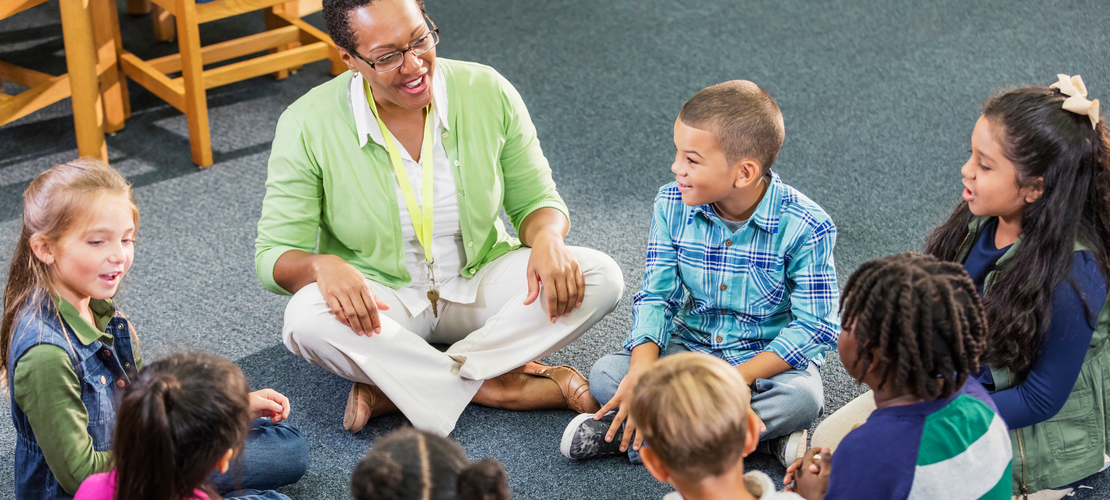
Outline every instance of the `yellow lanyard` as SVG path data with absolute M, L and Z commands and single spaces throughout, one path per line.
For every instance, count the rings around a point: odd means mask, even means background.
M 369 102 L 369 106 L 375 117 L 382 133 L 394 172 L 405 199 L 406 205 L 416 234 L 424 249 L 426 263 L 431 263 L 433 259 L 431 248 L 433 221 L 433 167 L 432 110 L 430 104 L 426 109 L 426 115 L 420 162 L 422 166 L 423 186 L 421 205 L 417 205 L 416 198 L 402 161 L 400 153 L 388 129 L 378 114 L 369 84 L 365 81 L 365 91 Z

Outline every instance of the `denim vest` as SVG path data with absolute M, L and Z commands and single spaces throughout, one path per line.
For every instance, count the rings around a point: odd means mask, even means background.
M 13 331 L 8 360 L 9 392 L 13 424 L 16 430 L 15 471 L 15 496 L 17 500 L 49 500 L 73 498 L 58 483 L 46 462 L 26 415 L 15 401 L 15 384 L 14 375 L 17 362 L 26 351 L 35 346 L 45 344 L 58 346 L 68 353 L 81 385 L 81 399 L 87 410 L 89 419 L 87 430 L 93 441 L 94 451 L 107 451 L 111 449 L 115 422 L 116 403 L 125 386 L 136 374 L 133 341 L 127 320 L 118 314 L 109 321 L 105 331 L 114 337 L 114 347 L 109 347 L 98 340 L 86 346 L 80 342 L 70 326 L 64 322 L 50 298 L 44 296 L 37 311 L 27 307 L 20 311 Z
M 1013 448 L 1012 474 L 1014 495 L 1023 496 L 1044 489 L 1057 488 L 1089 476 L 1099 471 L 1104 465 L 1103 455 L 1110 453 L 1110 349 L 1110 297 L 1100 311 L 1090 344 L 1075 385 L 1061 410 L 1048 420 L 1029 426 L 1009 431 Z M 1023 381 L 1007 367 L 999 367 L 990 365 L 996 392 L 1019 385 Z M 969 227 L 969 234 L 958 255 L 962 261 L 974 243 L 968 241 L 988 219 L 984 217 L 975 217 Z M 1020 239 L 998 261 L 1009 258 L 1020 243 Z M 988 290 L 994 274 L 993 270 L 985 280 L 984 289 Z M 1087 249 L 1077 243 L 1073 250 L 1080 251 Z

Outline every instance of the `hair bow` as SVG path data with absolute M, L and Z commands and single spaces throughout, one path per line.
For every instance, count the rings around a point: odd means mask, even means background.
M 1093 130 L 1100 120 L 1099 103 L 1098 99 L 1091 101 L 1086 98 L 1088 93 L 1084 83 L 1080 75 L 1071 76 L 1064 74 L 1058 74 L 1059 81 L 1051 85 L 1050 88 L 1056 88 L 1069 97 L 1064 102 L 1062 108 L 1077 114 L 1089 116 Z

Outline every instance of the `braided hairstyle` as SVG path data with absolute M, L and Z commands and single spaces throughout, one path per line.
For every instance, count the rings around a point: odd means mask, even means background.
M 842 324 L 849 328 L 857 341 L 857 363 L 862 365 L 858 383 L 874 364 L 883 375 L 878 387 L 891 382 L 895 389 L 905 390 L 927 400 L 945 399 L 962 386 L 969 374 L 979 368 L 979 357 L 984 348 L 987 331 L 981 300 L 973 283 L 960 265 L 939 260 L 934 257 L 904 253 L 870 261 L 864 264 L 851 275 L 841 301 Z
M 352 471 L 351 490 L 353 498 L 357 500 L 507 500 L 511 497 L 508 487 L 506 472 L 498 462 L 492 459 L 485 459 L 472 464 L 459 446 L 449 439 L 407 427 L 392 432 L 375 442 L 373 447 Z

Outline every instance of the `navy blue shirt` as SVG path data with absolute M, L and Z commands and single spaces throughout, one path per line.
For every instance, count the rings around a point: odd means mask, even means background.
M 1026 427 L 1049 419 L 1061 409 L 1075 384 L 1097 323 L 1098 316 L 1107 298 L 1107 282 L 1098 263 L 1089 251 L 1076 251 L 1069 275 L 1075 286 L 1067 279 L 1061 280 L 1053 291 L 1052 318 L 1040 354 L 1022 383 L 1008 389 L 991 393 L 1000 415 L 1010 429 Z M 997 223 L 996 217 L 986 224 L 963 265 L 981 293 L 985 277 L 1009 247 L 995 248 L 994 240 Z M 984 365 L 977 378 L 989 390 L 995 385 L 990 370 Z

